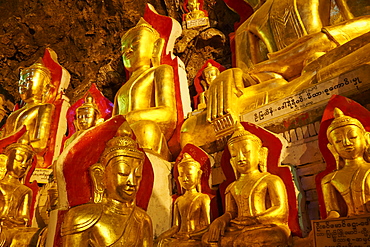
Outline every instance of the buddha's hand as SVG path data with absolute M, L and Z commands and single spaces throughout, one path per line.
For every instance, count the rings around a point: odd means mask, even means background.
M 213 221 L 210 226 L 209 229 L 208 233 L 203 236 L 202 241 L 203 243 L 207 243 L 218 242 L 221 236 L 223 236 L 227 225 L 227 222 L 221 218 L 223 217 L 221 216 Z
M 328 215 L 327 214 L 327 219 L 333 219 L 341 217 L 340 216 L 340 214 L 336 211 L 330 211 Z
M 228 114 L 230 114 L 234 120 L 238 119 L 240 109 L 238 109 L 238 99 L 243 93 L 244 84 L 243 81 L 243 74 L 242 70 L 237 68 L 232 68 L 234 69 L 229 69 L 221 73 L 210 85 L 208 91 L 207 114 L 207 120 L 210 122 L 218 118 L 223 117 Z

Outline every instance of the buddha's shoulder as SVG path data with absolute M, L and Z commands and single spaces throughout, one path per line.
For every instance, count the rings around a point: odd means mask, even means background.
M 327 174 L 322 178 L 321 183 L 322 184 L 330 183 L 335 177 L 337 175 L 338 171 L 335 171 L 331 172 Z
M 145 224 L 152 224 L 150 216 L 147 214 L 148 213 L 139 207 L 137 205 L 134 210 L 133 215 L 136 220 L 136 221 L 141 222 Z
M 156 73 L 161 72 L 173 72 L 173 67 L 167 64 L 162 64 L 154 68 L 154 70 Z
M 62 236 L 76 233 L 88 230 L 90 228 L 95 225 L 100 218 L 102 214 L 103 210 L 103 206 L 99 203 L 96 204 L 92 203 L 80 205 L 70 209 L 65 215 L 61 229 L 61 234 Z

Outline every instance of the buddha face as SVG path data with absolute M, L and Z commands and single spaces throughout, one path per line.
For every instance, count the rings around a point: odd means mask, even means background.
M 200 169 L 193 164 L 191 163 L 182 163 L 178 168 L 179 174 L 178 179 L 181 186 L 183 188 L 187 190 L 192 190 L 190 189 L 196 188 L 199 182 L 199 177 Z
M 47 77 L 42 72 L 35 70 L 27 70 L 27 68 L 25 72 L 21 73 L 19 83 L 19 93 L 22 100 L 27 103 L 31 101 L 32 101 L 32 99 L 42 100 L 43 91 L 44 89 L 45 83 L 49 81 Z
M 340 157 L 347 159 L 355 159 L 363 156 L 366 147 L 366 143 L 363 130 L 358 127 L 354 125 L 349 125 L 340 127 L 330 132 L 329 136 L 329 140 Z
M 86 130 L 96 125 L 97 117 L 94 108 L 79 108 L 76 113 L 76 128 L 79 130 Z
M 219 73 L 218 69 L 214 68 L 216 69 L 212 69 L 207 71 L 203 73 L 204 78 L 209 86 L 213 80 L 219 75 Z
M 7 165 L 7 173 L 17 178 L 22 178 L 25 174 L 29 166 L 31 166 L 32 162 L 32 155 L 31 155 L 27 152 L 26 152 L 21 149 L 14 149 L 9 152 L 8 156 Z
M 124 65 L 127 70 L 131 72 L 135 71 L 135 70 L 144 66 L 151 66 L 151 59 L 153 55 L 154 44 L 155 42 L 154 35 L 146 28 L 142 28 L 133 31 L 127 36 L 122 41 L 122 50 L 123 54 L 122 56 Z
M 142 160 L 136 158 L 124 156 L 118 156 L 111 159 L 108 164 L 106 168 L 106 178 L 105 176 L 106 184 L 107 197 L 123 202 L 132 202 L 135 198 L 141 179 L 142 173 Z
M 240 174 L 244 174 L 250 172 L 258 170 L 259 158 L 260 144 L 252 139 L 241 139 L 228 145 L 231 156 L 230 162 L 233 166 Z

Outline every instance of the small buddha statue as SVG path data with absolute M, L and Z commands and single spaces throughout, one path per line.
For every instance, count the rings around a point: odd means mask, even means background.
M 174 77 L 173 67 L 165 64 L 160 65 L 160 60 L 164 41 L 156 30 L 142 18 L 137 25 L 126 32 L 122 37 L 122 54 L 123 62 L 125 67 L 131 75 L 124 85 L 120 88 L 115 97 L 113 112 L 113 116 L 118 115 L 123 115 L 129 123 L 131 128 L 135 134 L 140 145 L 144 150 L 157 155 L 166 160 L 170 160 L 171 154 L 168 148 L 167 142 L 172 136 L 176 128 L 177 118 Z
M 187 4 L 187 8 L 189 11 L 190 12 L 186 13 L 185 18 L 186 21 L 193 20 L 194 20 L 205 17 L 205 13 L 199 9 L 200 3 L 199 4 L 198 0 L 188 0 Z
M 90 173 L 93 186 L 94 198 L 94 202 L 85 204 L 79 205 L 70 209 L 65 216 L 61 228 L 62 246 L 129 246 L 135 246 L 140 247 L 153 245 L 153 233 L 151 220 L 144 210 L 136 206 L 135 200 L 139 185 L 141 180 L 144 157 L 144 153 L 137 149 L 137 144 L 127 132 L 121 132 L 121 134 L 108 141 L 105 149 L 100 158 L 100 163 L 93 164 L 90 168 Z
M 202 171 L 199 162 L 195 161 L 188 153 L 185 153 L 182 160 L 178 165 L 179 176 L 178 177 L 181 187 L 185 190 L 184 194 L 177 198 L 174 204 L 173 219 L 174 223 L 173 227 L 160 235 L 158 239 L 158 246 L 162 247 L 169 246 L 201 246 L 201 237 L 207 229 L 210 222 L 210 199 L 208 195 L 200 192 L 200 182 Z
M 198 109 L 202 109 L 206 108 L 206 104 L 208 95 L 208 89 L 211 83 L 220 73 L 219 69 L 211 64 L 212 63 L 208 63 L 206 68 L 203 70 L 202 75 L 202 76 L 204 80 L 201 81 L 201 83 L 204 89 L 204 92 L 200 93 L 199 98 L 199 102 Z
M 329 141 L 328 148 L 336 158 L 337 162 L 337 169 L 324 177 L 321 182 L 323 193 L 325 206 L 328 218 L 334 218 L 348 216 L 352 216 L 370 213 L 370 192 L 369 188 L 370 182 L 370 176 L 368 176 L 370 169 L 370 160 L 369 153 L 370 133 L 366 132 L 360 121 L 349 116 L 344 115 L 341 109 L 335 108 L 334 113 L 334 119 L 327 129 L 327 136 Z M 342 208 L 340 202 L 344 200 L 346 207 Z
M 30 216 L 30 211 L 32 196 L 32 190 L 20 182 L 25 175 L 32 163 L 34 152 L 32 148 L 28 145 L 23 143 L 14 143 L 6 147 L 5 154 L 7 156 L 6 163 L 6 172 L 4 177 L 0 182 L 0 203 L 1 217 L 0 219 L 1 225 L 7 228 L 22 227 L 29 226 Z
M 86 97 L 85 102 L 81 106 L 76 109 L 76 112 L 74 124 L 76 129 L 76 131 L 71 137 L 66 140 L 65 147 L 67 146 L 82 133 L 86 130 L 102 122 L 104 120 L 103 119 L 99 117 L 101 116 L 100 112 L 98 108 L 94 102 L 94 98 L 89 93 Z
M 52 119 L 55 107 L 54 104 L 46 103 L 49 96 L 48 94 L 52 86 L 51 81 L 51 75 L 49 70 L 40 62 L 36 62 L 36 63 L 20 72 L 19 89 L 20 96 L 26 105 L 10 114 L 5 124 L 5 128 L 3 133 L 3 137 L 8 136 L 16 132 L 21 127 L 25 125 L 27 130 L 21 138 L 29 141 L 30 144 L 37 154 L 41 154 L 47 149 Z M 43 162 L 41 155 L 37 158 L 38 162 Z
M 225 213 L 221 216 L 212 222 L 207 233 L 203 235 L 202 240 L 205 246 L 272 246 L 286 246 L 290 232 L 288 225 L 288 205 L 286 188 L 281 178 L 266 171 L 267 148 L 263 147 L 260 139 L 240 126 L 228 141 L 228 146 L 231 156 L 230 161 L 234 169 L 239 176 L 236 181 L 230 184 L 225 191 Z

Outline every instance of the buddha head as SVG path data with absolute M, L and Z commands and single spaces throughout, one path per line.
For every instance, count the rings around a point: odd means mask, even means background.
M 203 78 L 206 82 L 207 84 L 207 86 L 208 88 L 211 83 L 220 73 L 219 69 L 211 64 L 212 63 L 208 63 L 206 68 L 203 70 L 202 75 Z
M 6 174 L 16 178 L 20 179 L 24 177 L 28 169 L 32 164 L 32 161 L 34 153 L 33 149 L 29 145 L 22 143 L 14 143 L 8 146 L 7 146 L 4 153 L 7 157 L 6 164 L 6 170 L 7 168 Z
M 23 101 L 27 103 L 32 102 L 36 102 L 41 103 L 46 102 L 49 92 L 52 86 L 51 81 L 51 74 L 48 68 L 46 68 L 41 62 L 37 62 L 29 67 L 24 69 L 20 72 L 19 89 L 20 96 Z
M 131 28 L 123 35 L 121 39 L 122 55 L 124 65 L 126 69 L 130 72 L 136 71 L 137 69 L 142 68 L 159 65 L 164 43 L 164 41 L 159 34 L 151 25 L 141 18 L 135 27 Z
M 336 108 L 334 110 L 334 119 L 327 129 L 327 135 L 329 142 L 328 147 L 331 152 L 336 156 L 343 160 L 353 160 L 359 158 L 364 158 L 368 161 L 368 156 L 366 151 L 369 145 L 370 137 L 370 133 L 366 131 L 360 121 L 356 119 L 349 116 L 344 115 L 340 109 Z
M 144 157 L 144 153 L 138 150 L 136 141 L 135 141 L 128 135 L 119 135 L 107 142 L 106 147 L 100 159 L 100 163 L 94 164 L 90 169 L 90 174 L 92 178 L 94 187 L 94 202 L 100 202 L 104 196 L 107 198 L 113 199 L 117 201 L 131 204 L 134 203 L 137 191 L 141 180 Z
M 266 172 L 266 163 L 268 150 L 266 147 L 262 147 L 262 143 L 260 139 L 255 135 L 244 129 L 244 128 L 241 124 L 237 124 L 239 125 L 232 136 L 228 141 L 228 148 L 230 152 L 231 157 L 230 161 L 234 169 L 240 174 L 245 174 L 257 171 L 262 172 Z
M 96 125 L 100 117 L 100 112 L 94 101 L 93 97 L 89 94 L 86 97 L 85 102 L 81 106 L 77 108 L 76 113 L 75 125 L 78 131 L 79 130 L 86 130 Z
M 200 2 L 199 4 L 197 0 L 188 0 L 187 4 L 187 8 L 189 11 L 190 12 L 191 12 L 195 10 L 199 10 Z
M 177 165 L 179 174 L 178 179 L 181 186 L 183 188 L 187 191 L 189 191 L 195 188 L 200 192 L 201 192 L 200 185 L 200 181 L 202 173 L 200 163 L 195 160 L 188 153 L 184 153 L 182 160 Z

